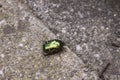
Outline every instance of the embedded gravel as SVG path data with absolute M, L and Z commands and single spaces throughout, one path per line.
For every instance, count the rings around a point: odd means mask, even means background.
M 26 0 L 26 2 L 25 2 L 28 6 L 39 19 L 43 21 L 46 26 L 59 38 L 66 42 L 69 47 L 82 59 L 83 59 L 84 63 L 86 63 L 88 64 L 90 68 L 98 69 L 99 71 L 97 72 L 100 72 L 107 63 L 111 63 L 110 64 L 109 68 L 106 73 L 105 78 L 109 80 L 119 80 L 120 78 L 120 67 L 119 69 L 120 63 L 120 16 L 120 4 L 119 6 L 120 1 L 118 0 Z
M 56 37 L 39 19 L 35 17 L 29 8 L 19 0 L 0 0 L 0 10 L 0 80 L 84 80 L 98 80 L 99 78 L 97 74 L 96 75 L 96 70 L 90 71 L 89 72 L 88 65 L 84 63 L 83 62 L 78 56 L 76 56 L 66 45 L 65 48 L 61 54 L 57 54 L 49 56 L 45 56 L 43 55 L 44 53 L 42 49 L 42 46 L 45 41 L 50 40 L 56 38 Z

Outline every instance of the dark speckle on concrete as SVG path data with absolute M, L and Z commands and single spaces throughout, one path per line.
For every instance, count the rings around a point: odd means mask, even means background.
M 15 33 L 15 28 L 14 27 L 10 25 L 6 25 L 3 29 L 4 34 L 10 34 Z
M 0 9 L 2 6 L 3 5 L 0 5 Z
M 24 21 L 25 20 L 19 20 L 17 28 L 18 31 L 28 31 L 29 24 L 28 26 L 29 22 L 28 21 L 29 17 L 28 19 L 26 18 L 28 20 Z
M 0 9 L 2 7 L 1 3 L 0 5 Z

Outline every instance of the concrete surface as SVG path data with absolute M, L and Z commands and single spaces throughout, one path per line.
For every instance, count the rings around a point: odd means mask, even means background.
M 0 0 L 0 47 L 0 80 L 98 80 L 98 76 L 96 70 L 94 69 L 89 69 L 87 64 L 86 64 L 77 56 L 66 46 L 66 48 L 61 54 L 57 54 L 45 57 L 43 54 L 42 45 L 44 41 L 56 38 L 56 37 L 38 18 L 36 18 L 30 9 L 26 7 L 26 5 L 21 1 L 23 0 Z
M 118 0 L 26 0 L 26 2 L 25 2 L 28 6 L 39 19 L 43 21 L 50 30 L 59 38 L 66 42 L 68 46 L 74 52 L 84 61 L 84 63 L 88 64 L 90 69 L 95 69 L 99 71 L 97 72 L 101 72 L 108 62 L 110 65 L 105 73 L 104 72 L 105 79 L 110 80 L 120 80 L 120 67 L 119 69 L 120 63 L 120 1 Z

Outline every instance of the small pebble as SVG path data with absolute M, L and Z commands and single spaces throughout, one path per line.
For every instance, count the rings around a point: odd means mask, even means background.
M 0 75 L 3 75 L 3 71 L 1 69 L 0 71 Z
M 118 15 L 116 14 L 112 15 L 115 17 Z
M 23 44 L 21 43 L 17 46 L 22 47 L 23 47 Z
M 62 33 L 66 33 L 66 29 L 64 28 L 62 28 Z
M 82 26 L 81 30 L 85 30 L 87 28 L 83 27 Z
M 79 46 L 81 45 L 76 45 L 76 51 L 79 51 L 83 49 Z
M 99 58 L 100 58 L 100 55 L 99 54 L 95 54 L 94 57 Z
M 6 56 L 3 54 L 0 55 L 2 59 L 3 58 Z

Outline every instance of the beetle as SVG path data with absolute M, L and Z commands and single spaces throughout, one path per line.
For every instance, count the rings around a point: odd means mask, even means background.
M 46 41 L 43 45 L 43 49 L 44 53 L 45 56 L 50 55 L 61 52 L 62 50 L 63 52 L 63 46 L 66 44 L 62 41 L 57 39 L 53 39 L 53 40 Z

